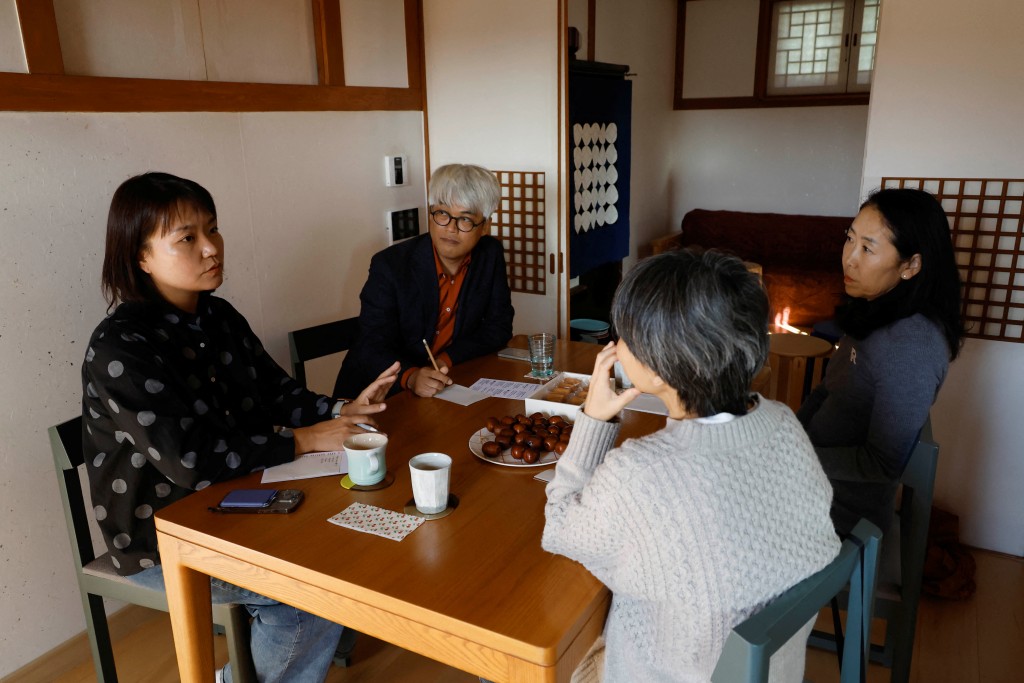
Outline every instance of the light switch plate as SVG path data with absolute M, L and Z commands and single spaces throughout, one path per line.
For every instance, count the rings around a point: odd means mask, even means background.
M 403 186 L 408 184 L 408 175 L 407 158 L 405 155 L 385 156 L 385 183 L 387 187 Z

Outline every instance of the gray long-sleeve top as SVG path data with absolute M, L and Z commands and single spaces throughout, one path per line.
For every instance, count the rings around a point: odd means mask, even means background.
M 834 490 L 832 517 L 838 532 L 847 534 L 861 517 L 865 517 L 885 531 L 890 525 L 898 482 L 915 441 L 948 371 L 949 350 L 941 328 L 924 316 L 919 314 L 898 320 L 873 332 L 861 341 L 844 335 L 829 363 L 825 378 L 796 413 L 808 434 Z

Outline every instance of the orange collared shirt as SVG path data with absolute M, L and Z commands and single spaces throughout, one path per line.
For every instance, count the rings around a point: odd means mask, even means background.
M 440 366 L 446 366 L 451 367 L 452 362 L 448 354 L 442 351 L 453 340 L 458 298 L 465 279 L 471 259 L 471 254 L 466 257 L 453 277 L 448 276 L 441 263 L 436 250 L 433 250 L 435 269 L 438 280 L 439 297 L 437 326 L 433 337 L 430 341 L 431 351 Z M 408 380 L 415 369 L 408 369 L 401 379 L 401 385 L 407 388 Z

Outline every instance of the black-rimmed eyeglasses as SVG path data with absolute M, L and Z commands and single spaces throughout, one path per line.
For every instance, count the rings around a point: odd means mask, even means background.
M 457 231 L 467 233 L 483 225 L 487 219 L 485 218 L 480 221 L 475 223 L 472 218 L 465 216 L 455 217 L 446 211 L 439 209 L 430 211 L 431 217 L 438 226 L 443 227 L 447 227 L 454 219 Z

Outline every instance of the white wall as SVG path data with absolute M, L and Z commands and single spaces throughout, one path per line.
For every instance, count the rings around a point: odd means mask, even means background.
M 429 153 L 432 169 L 447 163 L 474 163 L 491 169 L 545 172 L 547 241 L 549 253 L 555 251 L 557 235 L 553 228 L 560 225 L 557 187 L 558 179 L 558 25 L 557 2 L 553 0 L 431 0 L 424 4 L 425 44 L 427 71 Z M 554 277 L 548 276 L 546 296 L 514 293 L 512 299 L 516 311 L 514 329 L 517 334 L 556 329 Z
M 45 428 L 80 412 L 80 366 L 88 336 L 106 311 L 98 289 L 107 207 L 114 188 L 128 176 L 148 170 L 163 170 L 198 180 L 214 194 L 226 245 L 226 282 L 220 292 L 244 313 L 277 361 L 287 366 L 287 330 L 355 314 L 371 254 L 387 245 L 383 224 L 383 210 L 401 205 L 420 206 L 425 202 L 422 173 L 413 170 L 413 184 L 398 190 L 382 187 L 382 157 L 400 150 L 410 155 L 410 169 L 423 168 L 422 117 L 418 112 L 365 112 L 357 113 L 171 114 L 0 114 L 0 239 L 0 365 L 5 371 L 0 388 L 0 471 L 4 471 L 4 514 L 0 524 L 0 620 L 12 626 L 0 633 L 0 676 L 14 670 L 71 637 L 84 627 Z
M 678 231 L 684 213 L 694 208 L 830 215 L 855 215 L 858 203 L 867 113 L 867 106 L 782 108 L 688 111 L 673 111 L 676 0 L 604 0 L 597 4 L 596 57 L 599 61 L 628 64 L 633 74 L 633 148 L 631 194 L 631 254 L 635 257 L 638 247 L 657 237 Z
M 955 0 L 904 0 L 884 3 L 876 71 L 870 107 L 862 189 L 865 193 L 878 186 L 882 176 L 1022 178 L 1024 142 L 1019 123 L 1024 119 L 1024 98 L 1019 69 L 1024 60 L 1024 43 L 1018 34 L 1024 23 L 1024 5 L 1014 0 L 978 0 L 970 4 Z M 936 438 L 941 447 L 937 491 L 937 502 L 960 515 L 961 536 L 968 544 L 1024 556 L 1024 425 L 1020 407 L 1024 402 L 1024 344 L 969 339 L 960 359 L 954 363 L 933 411 Z
M 27 71 L 26 62 L 20 34 L 17 11 L 14 0 L 0 0 L 0 71 L 5 71 L 23 73 Z

